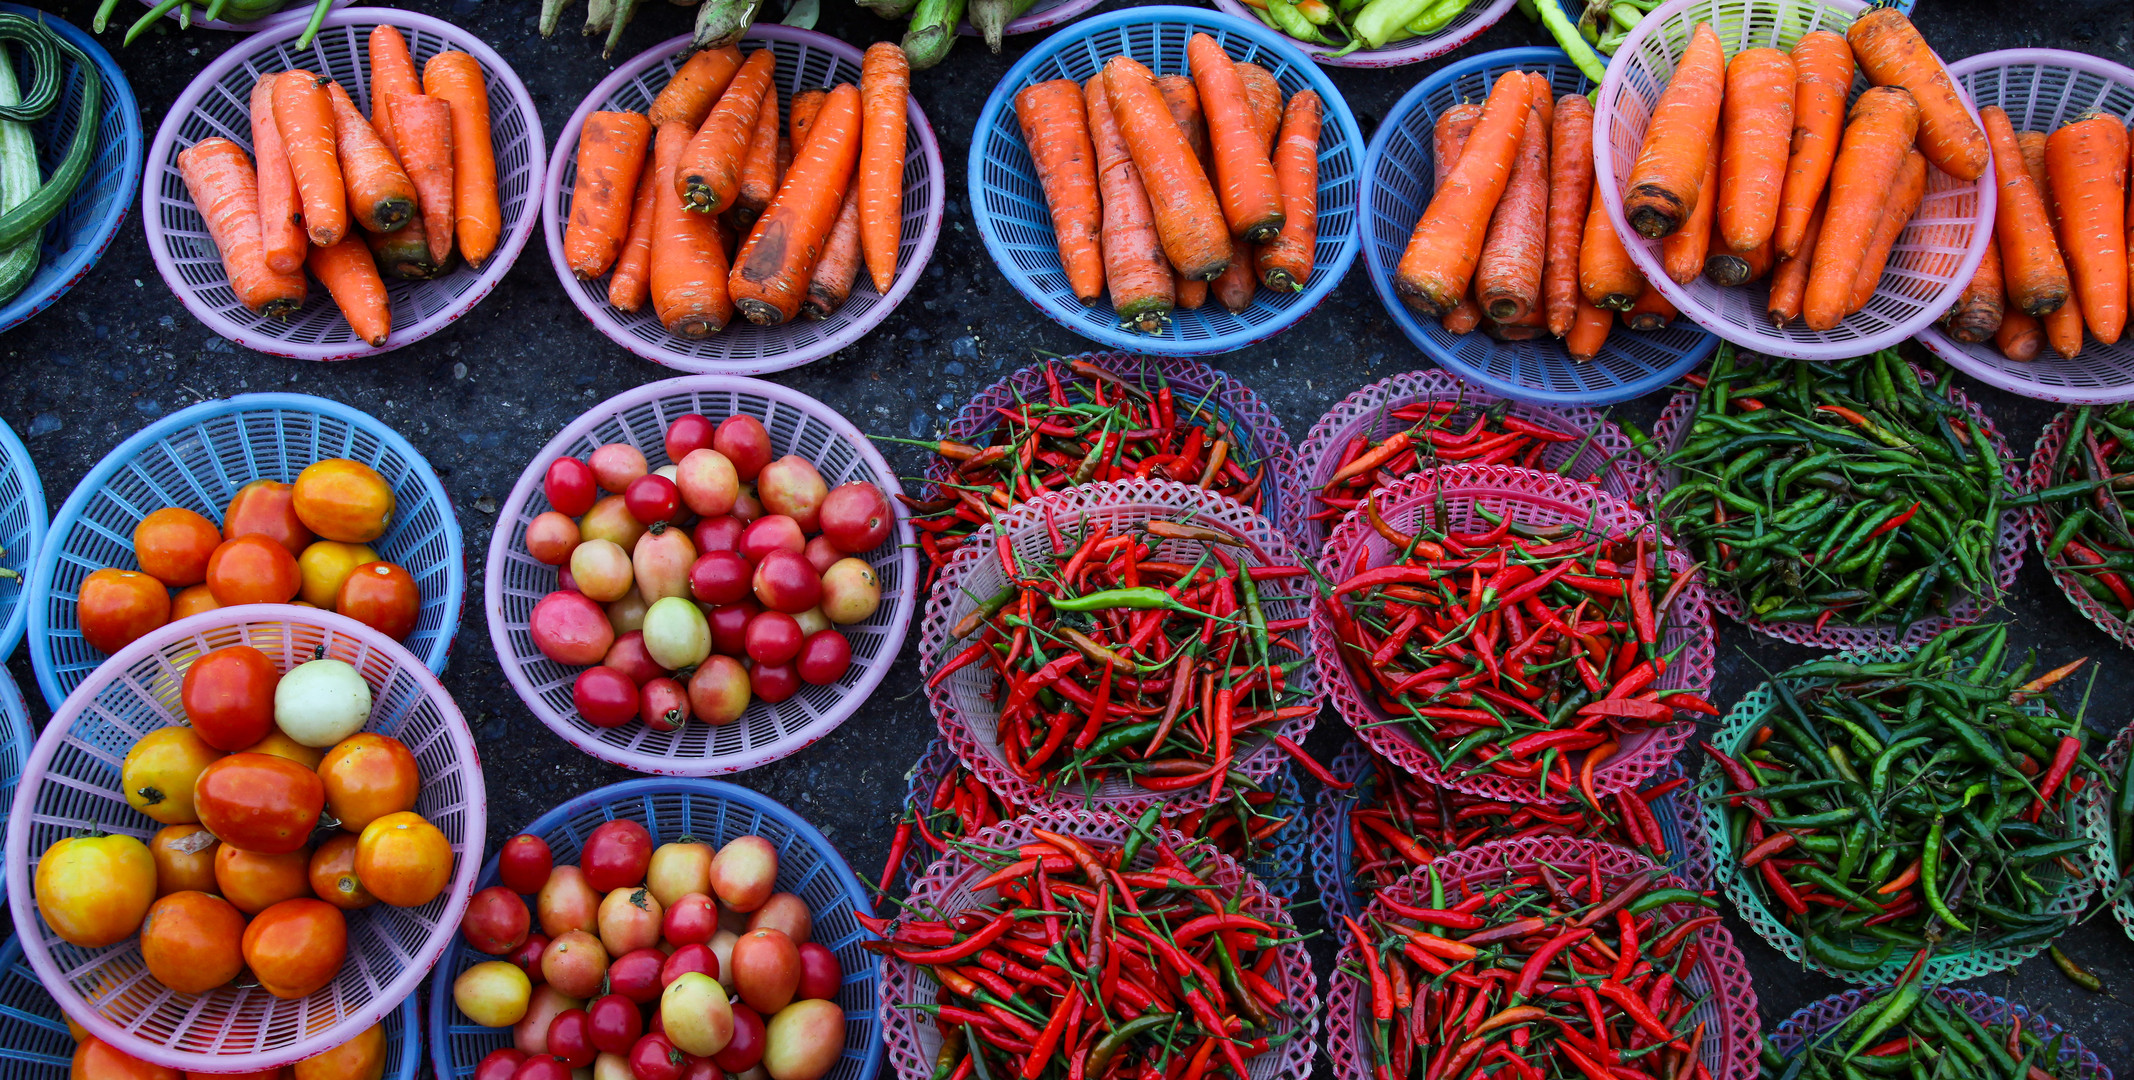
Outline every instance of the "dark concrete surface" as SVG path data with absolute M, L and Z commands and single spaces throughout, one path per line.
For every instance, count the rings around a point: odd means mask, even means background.
M 494 293 L 464 319 L 428 340 L 379 358 L 324 365 L 259 356 L 229 345 L 191 318 L 155 275 L 137 215 L 127 222 L 101 263 L 51 310 L 0 338 L 0 416 L 27 440 L 54 508 L 103 454 L 147 422 L 199 400 L 270 388 L 331 396 L 390 422 L 427 455 L 452 495 L 465 535 L 470 597 L 446 683 L 474 727 L 486 768 L 491 848 L 559 800 L 631 775 L 578 753 L 537 723 L 503 681 L 484 624 L 479 582 L 498 503 L 552 433 L 600 399 L 673 373 L 635 358 L 597 333 L 565 299 L 537 237 Z M 868 340 L 827 360 L 770 378 L 822 398 L 866 431 L 912 437 L 933 433 L 975 392 L 1044 351 L 1069 354 L 1089 347 L 1027 305 L 989 262 L 970 219 L 962 177 L 973 126 L 986 95 L 1032 38 L 1020 38 L 999 58 L 966 38 L 943 66 L 915 76 L 914 90 L 938 133 L 951 182 L 944 235 L 921 285 Z M 825 740 L 786 761 L 729 778 L 782 800 L 817 824 L 865 878 L 879 870 L 909 768 L 934 734 L 909 642 L 905 657 L 863 711 Z M 1327 303 L 1290 334 L 1214 361 L 1264 395 L 1297 442 L 1328 406 L 1360 385 L 1425 363 L 1382 313 L 1359 265 Z M 2001 48 L 2048 47 L 2084 51 L 2134 66 L 2134 1 L 1920 0 L 1917 22 L 1947 60 Z M 2134 947 L 2107 915 L 2066 935 L 2064 950 L 2102 976 L 2112 998 L 2085 994 L 2042 957 L 1973 985 L 2042 1010 L 2071 1028 L 2122 1076 L 2134 1068 Z M 527 81 L 550 139 L 586 92 L 614 66 L 574 31 L 540 39 L 532 0 L 413 0 L 398 4 L 475 28 Z M 2087 654 L 2103 661 L 2091 722 L 2115 730 L 2134 712 L 2134 682 L 2119 646 L 2078 617 L 2026 550 L 2026 564 L 2002 617 L 2052 665 Z M 115 29 L 101 39 L 120 57 L 153 134 L 168 103 L 234 36 L 166 25 L 123 52 Z M 1545 33 L 1515 14 L 1447 59 L 1385 71 L 1330 70 L 1368 135 L 1402 93 L 1437 67 L 1483 50 L 1548 42 Z M 1842 985 L 1795 968 L 1730 917 L 1752 969 L 1766 1027 Z M 1719 702 L 1731 703 L 1772 671 L 1810 655 L 1722 621 Z M 1965 383 L 2025 456 L 2054 407 Z M 691 11 L 646 0 L 614 62 L 688 29 Z M 826 0 L 821 28 L 860 45 L 901 31 L 840 0 Z M 1348 732 L 1329 711 L 1308 745 L 1329 760 Z M 43 724 L 25 648 L 8 665 Z M 86 25 L 93 0 L 42 0 L 41 6 Z M 1656 394 L 1617 411 L 1646 425 L 1665 399 Z M 890 460 L 908 475 L 923 467 L 917 451 L 892 448 Z M 1317 910 L 1305 905 L 1299 921 L 1317 926 Z M 1315 944 L 1324 975 L 1331 949 Z M 127 19 L 142 9 L 120 0 Z

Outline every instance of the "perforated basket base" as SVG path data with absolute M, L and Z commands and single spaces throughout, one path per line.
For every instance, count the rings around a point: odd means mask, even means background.
M 2082 616 L 2121 645 L 2134 647 L 2134 626 L 2111 612 L 2083 588 L 2080 575 L 2067 568 L 2066 561 L 2047 558 L 2045 550 L 2057 524 L 2041 505 L 2030 508 L 2027 515 L 2032 542 L 2053 582 Z M 2076 409 L 2071 407 L 2056 414 L 2047 424 L 2034 447 L 2025 477 L 2027 490 L 2036 491 L 2052 486 L 2053 463 L 2066 445 Z
M 2026 1034 L 2034 1034 L 2047 1043 L 2065 1035 L 2057 1060 L 2075 1067 L 2072 1075 L 2088 1080 L 2110 1080 L 2112 1075 L 2093 1051 L 2054 1021 L 2023 1006 L 1980 991 L 1943 986 L 1931 991 L 1940 1002 L 1963 1011 L 1988 1027 L 2005 1027 L 2019 1019 Z M 1782 1021 L 1767 1038 L 1772 1047 L 1789 1059 L 1812 1039 L 1839 1026 L 1863 1006 L 1886 995 L 1888 987 L 1849 989 L 1804 1006 Z
M 1365 69 L 1379 69 L 1418 63 L 1453 51 L 1487 30 L 1512 9 L 1517 0 L 1490 0 L 1486 3 L 1472 3 L 1436 32 L 1374 49 L 1362 48 L 1343 53 L 1340 49 L 1292 39 L 1295 46 L 1324 66 Z M 1215 7 L 1239 19 L 1260 22 L 1266 21 L 1253 8 L 1237 0 L 1215 0 Z
M 44 544 L 49 524 L 42 484 L 31 455 L 12 429 L 0 420 L 0 567 L 13 572 L 14 578 L 0 578 L 0 662 L 5 662 L 21 639 L 33 605 L 27 602 L 36 559 Z

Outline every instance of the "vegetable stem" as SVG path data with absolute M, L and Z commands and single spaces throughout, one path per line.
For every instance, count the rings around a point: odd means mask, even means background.
M 1565 12 L 1560 0 L 1534 0 L 1541 21 L 1558 44 L 1589 79 L 1598 84 L 1605 75 L 1606 63 L 1582 35 L 1578 26 Z

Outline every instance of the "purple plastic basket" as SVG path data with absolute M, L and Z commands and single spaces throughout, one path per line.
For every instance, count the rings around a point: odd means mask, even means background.
M 1802 1007 L 1784 1020 L 1767 1038 L 1770 1047 L 1789 1059 L 1814 1038 L 1839 1026 L 1862 1006 L 1888 993 L 1889 987 L 1848 989 Z M 2053 1021 L 2021 1005 L 1975 990 L 1943 986 L 1931 989 L 1937 1000 L 1963 1011 L 1984 1026 L 2007 1026 L 2019 1019 L 2026 1033 L 2034 1033 L 2047 1043 L 2065 1031 Z M 2060 1064 L 2074 1066 L 2074 1075 L 2085 1080 L 2111 1080 L 2112 1074 L 2094 1052 L 2069 1033 L 2057 1057 Z
M 551 263 L 570 300 L 607 337 L 642 358 L 685 372 L 742 375 L 783 370 L 824 358 L 856 342 L 881 323 L 915 286 L 931 255 L 940 230 L 945 200 L 944 172 L 936 138 L 915 96 L 909 103 L 898 270 L 887 296 L 876 293 L 864 269 L 857 277 L 848 300 L 825 321 L 798 318 L 776 327 L 756 326 L 736 316 L 731 326 L 696 342 L 668 333 L 649 302 L 635 315 L 622 312 L 607 303 L 607 278 L 581 282 L 570 270 L 564 248 L 564 232 L 570 211 L 579 133 L 593 111 L 644 111 L 691 53 L 689 34 L 664 41 L 622 65 L 593 89 L 562 128 L 549 162 L 549 181 L 542 197 L 543 228 Z M 859 83 L 862 51 L 816 31 L 758 23 L 739 42 L 744 53 L 767 47 L 779 58 L 775 84 L 782 110 L 798 90 L 841 82 Z
M 218 334 L 245 347 L 276 356 L 325 361 L 380 354 L 423 339 L 468 313 L 504 276 L 531 236 L 542 175 L 543 134 L 531 96 L 500 55 L 469 31 L 441 20 L 398 9 L 352 8 L 332 13 L 308 50 L 294 48 L 306 22 L 282 20 L 238 42 L 206 67 L 171 105 L 151 147 L 143 181 L 143 222 L 157 271 L 190 312 Z M 250 151 L 249 97 L 258 75 L 301 67 L 338 80 L 360 109 L 369 111 L 368 33 L 382 23 L 402 30 L 418 68 L 436 53 L 456 48 L 479 61 L 487 84 L 502 218 L 498 247 L 481 269 L 461 264 L 442 278 L 418 282 L 387 282 L 393 327 L 384 346 L 374 348 L 358 338 L 324 288 L 314 283 L 301 310 L 286 321 L 253 315 L 233 295 L 221 259 L 179 173 L 175 159 L 182 150 L 210 136 L 224 136 Z
M 1714 924 L 1696 931 L 1700 954 L 1692 974 L 1680 984 L 1698 1002 L 1683 1022 L 1706 1027 L 1699 1058 L 1714 1080 L 1755 1080 L 1763 1035 L 1757 1009 L 1757 997 L 1744 959 L 1727 928 Z M 1597 860 L 1605 879 L 1618 881 L 1653 867 L 1649 861 L 1627 850 L 1595 841 L 1537 837 L 1488 843 L 1444 857 L 1385 890 L 1397 901 L 1428 906 L 1430 894 L 1428 873 L 1434 871 L 1449 894 L 1461 884 L 1481 887 L 1498 883 L 1510 875 L 1531 873 L 1539 863 L 1582 868 Z M 1344 935 L 1327 996 L 1328 1054 L 1337 1080 L 1368 1080 L 1373 1074 L 1367 989 L 1354 974 L 1360 963 L 1353 938 Z M 1707 912 L 1705 908 L 1679 903 L 1655 908 L 1654 916 L 1672 925 Z M 1687 886 L 1671 873 L 1653 884 L 1655 888 Z M 1369 913 L 1389 922 L 1400 922 L 1374 901 Z
M 1694 573 L 1691 561 L 1642 511 L 1589 485 L 1553 474 L 1504 466 L 1452 465 L 1420 471 L 1379 492 L 1377 504 L 1384 519 L 1396 529 L 1411 530 L 1424 522 L 1445 530 L 1466 531 L 1490 526 L 1476 510 L 1484 508 L 1523 524 L 1541 526 L 1568 525 L 1601 537 L 1631 537 L 1643 531 L 1655 541 L 1648 550 L 1665 552 L 1672 574 Z M 1533 784 L 1488 772 L 1470 776 L 1449 775 L 1405 727 L 1394 725 L 1376 703 L 1374 689 L 1357 686 L 1348 664 L 1341 660 L 1334 627 L 1324 605 L 1313 605 L 1311 630 L 1320 681 L 1340 714 L 1366 745 L 1413 774 L 1440 785 L 1513 802 L 1538 802 Z M 1695 580 L 1682 588 L 1674 607 L 1663 615 L 1659 646 L 1663 653 L 1682 652 L 1653 688 L 1709 695 L 1715 675 L 1716 633 L 1704 585 Z M 1637 786 L 1665 766 L 1690 739 L 1696 726 L 1686 718 L 1623 737 L 1619 750 L 1594 771 L 1594 790 L 1604 793 Z M 1362 566 L 1388 565 L 1394 554 L 1391 544 L 1358 515 L 1350 515 L 1333 531 L 1320 556 L 1317 570 L 1326 581 L 1341 582 Z
M 1010 21 L 1002 33 L 1010 36 L 1040 31 L 1064 24 L 1095 8 L 1102 0 L 1038 0 L 1027 13 Z M 978 36 L 978 31 L 967 20 L 958 25 L 958 33 L 963 36 Z
M 486 829 L 486 791 L 472 734 L 446 690 L 412 653 L 383 635 L 341 615 L 280 605 L 251 605 L 217 609 L 160 628 L 123 649 L 79 686 L 56 712 L 31 752 L 8 822 L 6 852 L 15 928 L 31 966 L 62 1007 L 98 1037 L 129 1054 L 167 1067 L 212 1072 L 264 1070 L 288 1064 L 345 1042 L 399 1006 L 457 934 L 481 861 Z M 172 992 L 147 974 L 137 937 L 99 950 L 65 944 L 46 926 L 31 898 L 34 866 L 50 844 L 91 827 L 148 839 L 162 826 L 129 805 L 117 788 L 123 756 L 141 735 L 184 722 L 177 696 L 186 667 L 210 650 L 238 644 L 261 649 L 284 671 L 313 657 L 317 648 L 356 667 L 371 686 L 375 706 L 365 730 L 394 736 L 415 755 L 423 780 L 414 810 L 443 832 L 455 853 L 453 880 L 444 893 L 419 908 L 372 907 L 348 913 L 349 956 L 333 983 L 303 999 L 281 1001 L 261 989 L 227 986 L 197 996 Z
M 308 22 L 313 5 L 307 0 L 292 0 L 292 6 L 250 22 L 205 19 L 195 14 L 190 23 L 194 28 L 244 33 L 255 33 L 271 28 L 285 21 L 295 21 L 300 26 Z M 176 22 L 180 17 L 178 11 L 168 11 L 163 18 Z M 346 4 L 349 0 L 329 0 L 330 7 L 338 9 Z M 144 6 L 155 7 L 160 0 L 139 0 Z
M 2066 567 L 2064 559 L 2059 561 L 2046 557 L 2045 549 L 2055 527 L 2042 505 L 2028 509 L 2028 520 L 2032 539 L 2048 573 L 2060 590 L 2083 617 L 2122 645 L 2134 647 L 2134 626 L 2110 612 L 2082 587 L 2079 575 Z M 2036 491 L 2052 486 L 2052 465 L 2065 443 L 2071 428 L 2075 406 L 2058 413 L 2048 422 L 2036 444 L 2028 466 L 2025 490 Z
M 1859 0 L 1672 0 L 1644 16 L 1612 57 L 1598 94 L 1594 124 L 1594 164 L 1608 218 L 1644 275 L 1685 317 L 1724 339 L 1765 354 L 1820 360 L 1840 360 L 1892 347 L 1923 330 L 1949 308 L 1974 275 L 1991 238 L 1996 194 L 1990 167 L 1978 181 L 1964 182 L 1930 169 L 1923 203 L 1899 237 L 1877 289 L 1867 306 L 1828 332 L 1811 331 L 1798 319 L 1784 327 L 1773 327 L 1767 315 L 1768 284 L 1724 288 L 1701 276 L 1685 288 L 1664 273 L 1657 241 L 1644 239 L 1627 226 L 1622 201 L 1655 104 L 1696 22 L 1712 22 L 1729 55 L 1752 46 L 1788 49 L 1811 29 L 1843 32 L 1869 6 Z M 1854 96 L 1869 85 L 1863 75 L 1853 85 Z
M 1248 1061 L 1249 1080 L 1294 1080 L 1309 1076 L 1316 1049 L 1318 994 L 1310 957 L 1301 942 L 1279 945 L 1277 959 L 1267 976 L 1295 1012 L 1271 1027 L 1271 1035 L 1288 1037 L 1279 1046 Z M 939 1030 L 915 1007 L 937 1001 L 937 985 L 910 964 L 888 956 L 880 964 L 880 1007 L 889 1058 L 900 1080 L 929 1080 L 941 1041 Z M 1132 833 L 1132 822 L 1112 814 L 1085 810 L 1039 811 L 976 834 L 975 845 L 1010 848 L 1036 839 L 1033 829 L 1041 829 L 1081 839 L 1096 847 L 1119 847 Z M 912 888 L 907 908 L 923 918 L 943 918 L 997 899 L 995 890 L 972 891 L 971 885 L 989 870 L 958 851 L 940 858 Z M 1205 877 L 1221 898 L 1243 897 L 1240 910 L 1271 923 L 1295 936 L 1287 905 L 1229 857 L 1213 852 Z M 1153 860 L 1153 845 L 1145 845 L 1133 865 L 1146 866 Z M 1181 849 L 1189 843 L 1182 835 L 1165 829 L 1165 839 Z
M 1950 74 L 1977 106 L 1998 105 L 2006 111 L 2015 130 L 2052 131 L 2090 111 L 2100 111 L 2125 122 L 2134 115 L 2134 70 L 2096 57 L 2061 50 L 2015 49 L 1972 55 L 1949 65 Z M 1919 331 L 1919 340 L 1951 365 L 1991 386 L 2024 396 L 2052 401 L 2093 403 L 2134 400 L 2134 338 L 2125 337 L 2108 346 L 2089 336 L 2075 359 L 2063 358 L 2048 346 L 2035 361 L 2008 361 L 1991 341 L 1968 345 L 1949 338 L 1936 323 Z
M 1322 65 L 1364 69 L 1389 68 L 1422 62 L 1448 53 L 1467 43 L 1500 20 L 1516 4 L 1515 0 L 1476 0 L 1445 26 L 1432 34 L 1407 38 L 1377 49 L 1360 49 L 1342 54 L 1340 49 L 1292 39 L 1294 45 Z M 1250 6 L 1237 0 L 1213 0 L 1217 8 L 1235 17 L 1265 23 Z
M 893 537 L 864 556 L 880 576 L 882 603 L 864 622 L 838 628 L 852 644 L 852 666 L 838 683 L 803 687 L 800 693 L 776 705 L 753 700 L 739 722 L 717 727 L 696 721 L 664 734 L 636 721 L 617 728 L 597 728 L 576 714 L 571 688 L 578 671 L 545 658 L 534 645 L 527 624 L 533 605 L 558 586 L 558 570 L 532 559 L 524 535 L 533 518 L 550 509 L 541 482 L 550 463 L 561 455 L 584 457 L 608 442 L 627 442 L 642 451 L 653 469 L 668 464 L 663 434 L 672 419 L 693 412 L 715 419 L 742 413 L 759 419 L 770 433 L 774 457 L 794 453 L 814 463 L 830 486 L 853 481 L 874 482 L 896 506 L 897 475 L 861 433 L 835 411 L 805 394 L 774 384 L 736 376 L 696 375 L 649 384 L 610 398 L 564 428 L 529 463 L 499 514 L 486 565 L 485 606 L 491 639 L 508 681 L 535 716 L 568 742 L 596 758 L 637 771 L 664 775 L 707 776 L 752 768 L 783 758 L 819 740 L 856 712 L 885 676 L 896 657 L 917 602 L 917 564 L 912 530 L 901 508 Z

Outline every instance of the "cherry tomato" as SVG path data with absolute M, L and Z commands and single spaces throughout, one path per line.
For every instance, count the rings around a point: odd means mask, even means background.
M 811 941 L 800 944 L 798 950 L 801 972 L 795 999 L 819 998 L 834 1001 L 843 978 L 841 963 L 830 949 L 820 942 Z
M 745 631 L 748 624 L 762 609 L 753 599 L 746 597 L 738 601 L 714 608 L 707 616 L 713 639 L 713 649 L 718 654 L 737 658 L 746 655 Z
M 376 561 L 357 567 L 342 584 L 335 602 L 335 611 L 371 627 L 397 641 L 405 640 L 415 628 L 421 604 L 418 586 L 409 571 L 392 562 Z
M 547 566 L 562 566 L 566 564 L 572 551 L 582 539 L 577 521 L 559 511 L 551 510 L 539 514 L 526 528 L 526 542 L 529 554 L 537 561 Z
M 594 1000 L 587 1007 L 590 1040 L 594 1048 L 601 1053 L 625 1054 L 642 1035 L 642 1017 L 638 1003 L 619 993 L 611 993 Z M 553 1046 L 553 1028 L 550 1037 Z
M 325 788 L 317 773 L 287 759 L 256 753 L 238 753 L 217 760 L 202 771 L 195 783 L 195 808 L 202 824 L 227 845 L 268 854 L 293 852 L 304 846 L 325 804 Z
M 205 517 L 189 509 L 169 507 L 150 512 L 133 530 L 132 541 L 140 569 L 171 587 L 182 588 L 205 581 L 207 560 L 223 539 L 217 526 Z
M 529 1058 L 520 1065 L 512 1080 L 571 1080 L 571 1067 L 551 1054 L 542 1054 Z
M 224 606 L 252 603 L 285 603 L 296 597 L 301 587 L 301 574 L 294 556 L 272 537 L 255 533 L 224 541 L 210 558 L 206 583 L 218 604 Z
M 531 914 L 524 901 L 518 894 L 502 886 L 493 886 L 476 892 L 470 901 L 461 925 L 462 935 L 470 946 L 481 952 L 496 956 L 508 955 L 527 940 L 531 929 Z
M 624 493 L 625 506 L 634 518 L 648 526 L 658 522 L 672 523 L 679 520 L 682 510 L 680 491 L 671 480 L 654 472 L 633 479 Z
M 744 648 L 749 658 L 760 664 L 783 664 L 795 658 L 801 651 L 803 637 L 798 622 L 791 615 L 776 611 L 766 611 L 752 618 L 744 629 Z
M 141 572 L 106 568 L 90 573 L 78 588 L 77 615 L 83 639 L 94 648 L 106 654 L 116 653 L 126 645 L 167 623 L 170 613 L 170 598 L 166 586 L 154 577 Z
M 753 563 L 759 561 L 772 551 L 785 551 L 792 554 L 804 553 L 807 540 L 798 522 L 785 515 L 769 514 L 750 522 L 743 531 L 736 546 L 737 552 Z
M 587 837 L 579 863 L 588 886 L 602 895 L 615 889 L 638 885 L 644 881 L 653 850 L 652 838 L 643 825 L 628 819 L 618 819 L 598 825 Z
M 180 1074 L 175 1070 L 141 1061 L 91 1036 L 79 1043 L 72 1055 L 70 1080 L 180 1080 Z M 676 1077 L 681 1075 L 677 1066 Z
M 719 977 L 720 965 L 716 955 L 707 944 L 688 944 L 680 947 L 667 956 L 660 973 L 660 983 L 663 987 L 683 975 L 692 972 L 700 972 L 715 979 Z
M 633 480 L 648 473 L 649 469 L 645 456 L 633 445 L 626 443 L 610 443 L 595 449 L 588 459 L 592 471 L 601 489 L 613 494 L 622 494 Z
M 753 569 L 745 557 L 731 550 L 712 550 L 700 554 L 690 568 L 688 580 L 692 596 L 700 602 L 717 605 L 730 604 L 749 596 Z
M 518 1068 L 528 1056 L 515 1048 L 505 1047 L 491 1052 L 477 1064 L 472 1080 L 513 1080 Z
M 739 539 L 746 527 L 746 523 L 729 514 L 706 518 L 700 521 L 693 527 L 691 537 L 698 551 L 736 551 Z
M 644 644 L 644 636 L 641 628 L 631 630 L 617 637 L 598 664 L 621 672 L 640 687 L 653 679 L 665 676 L 668 671 L 652 659 Z
M 634 1080 L 682 1080 L 685 1064 L 684 1056 L 665 1035 L 653 1033 L 642 1036 L 629 1052 L 629 1063 Z
M 216 892 L 217 888 L 214 867 L 219 842 L 198 824 L 173 824 L 160 829 L 148 844 L 155 869 L 156 893 L 158 897 L 180 891 Z
M 653 947 L 628 952 L 612 960 L 608 970 L 610 990 L 638 1004 L 647 1004 L 657 999 L 664 984 L 661 979 L 661 971 L 667 957 L 660 949 Z
M 590 1019 L 586 1009 L 574 1008 L 559 1013 L 551 1020 L 547 1033 L 548 1053 L 574 1069 L 591 1065 L 598 1052 L 593 1043 Z
M 640 718 L 655 731 L 667 732 L 677 730 L 691 717 L 691 708 L 686 689 L 680 682 L 672 678 L 662 676 L 648 681 L 640 689 Z
M 834 629 L 823 629 L 807 636 L 802 643 L 796 665 L 801 680 L 812 685 L 828 685 L 841 679 L 850 667 L 852 655 L 848 639 Z
M 728 417 L 719 424 L 714 434 L 712 448 L 718 450 L 733 462 L 737 475 L 744 481 L 754 481 L 763 468 L 772 460 L 772 445 L 768 431 L 760 421 L 750 416 L 738 414 Z
M 687 1063 L 682 1080 L 722 1080 L 723 1074 L 710 1058 L 690 1058 Z
M 762 1059 L 765 1047 L 765 1025 L 760 1013 L 744 1003 L 736 1001 L 732 1003 L 733 1031 L 727 1046 L 711 1058 L 720 1069 L 732 1073 L 743 1072 L 757 1065 Z
M 230 982 L 243 968 L 241 943 L 246 917 L 226 899 L 188 890 L 163 897 L 151 907 L 140 929 L 140 944 L 144 963 L 155 978 L 178 993 L 200 994 Z
M 285 900 L 313 895 L 308 875 L 311 853 L 301 848 L 289 853 L 264 854 L 245 851 L 229 844 L 221 844 L 217 850 L 215 868 L 217 891 L 241 912 L 254 915 Z
M 181 681 L 181 703 L 189 723 L 201 740 L 222 751 L 239 752 L 264 739 L 274 728 L 274 689 L 281 676 L 273 662 L 261 651 L 248 645 L 233 645 L 211 651 L 190 664 Z
M 220 605 L 215 601 L 211 590 L 204 584 L 188 586 L 170 599 L 170 621 L 175 621 L 218 608 Z
M 894 526 L 894 514 L 889 502 L 878 487 L 870 483 L 852 482 L 831 489 L 824 498 L 820 510 L 820 524 L 824 538 L 845 554 L 859 554 L 872 550 L 887 540 Z
M 254 916 L 244 932 L 242 946 L 245 962 L 264 989 L 280 999 L 303 998 L 332 982 L 347 955 L 347 929 L 343 911 L 320 900 L 301 898 L 283 901 Z
M 356 852 L 356 872 L 366 888 L 381 901 L 398 907 L 416 907 L 428 903 L 450 884 L 453 868 L 453 854 L 448 840 L 438 828 L 414 812 L 402 811 L 377 818 L 363 829 Z
M 515 893 L 532 896 L 546 883 L 554 864 L 550 846 L 541 837 L 522 833 L 507 840 L 499 856 L 500 876 L 505 886 Z
M 270 480 L 258 480 L 246 485 L 237 492 L 224 512 L 222 535 L 225 540 L 251 534 L 267 535 L 282 545 L 293 556 L 299 555 L 318 537 L 298 518 L 294 508 L 294 485 Z
M 368 543 L 386 534 L 395 510 L 395 498 L 390 484 L 372 467 L 345 457 L 317 461 L 300 472 L 292 488 L 292 506 L 300 522 L 323 539 L 350 543 Z
M 824 535 L 818 535 L 808 541 L 802 553 L 809 564 L 820 575 L 845 557 Z
M 770 704 L 777 704 L 789 699 L 799 691 L 801 683 L 796 667 L 791 662 L 774 665 L 757 664 L 750 670 L 750 686 L 755 697 Z
M 699 414 L 692 413 L 678 417 L 669 424 L 664 436 L 664 445 L 669 461 L 680 462 L 691 450 L 711 448 L 717 430 L 709 419 Z
M 376 899 L 362 883 L 355 871 L 355 857 L 359 837 L 345 833 L 336 833 L 321 843 L 311 856 L 307 874 L 311 890 L 318 897 L 344 910 L 358 910 L 376 904 Z
M 506 956 L 506 960 L 526 973 L 529 979 L 537 984 L 545 981 L 541 969 L 541 960 L 551 939 L 539 932 L 532 932 L 525 942 Z
M 404 744 L 388 735 L 360 731 L 332 747 L 317 767 L 326 793 L 327 806 L 346 832 L 359 833 L 371 822 L 385 815 L 413 809 L 421 785 L 417 761 Z
M 704 893 L 687 893 L 664 911 L 662 933 L 665 940 L 677 946 L 707 943 L 718 928 L 718 913 L 715 902 Z
M 581 671 L 573 682 L 573 703 L 582 717 L 597 727 L 608 728 L 618 727 L 637 717 L 640 704 L 639 687 L 627 674 L 605 666 L 594 666 Z
M 583 460 L 565 455 L 552 461 L 544 476 L 544 495 L 552 508 L 573 518 L 585 515 L 598 499 L 598 488 L 594 472 Z
M 803 612 L 816 606 L 822 597 L 822 578 L 802 555 L 781 551 L 767 553 L 757 564 L 751 581 L 755 599 L 770 609 L 792 614 Z

